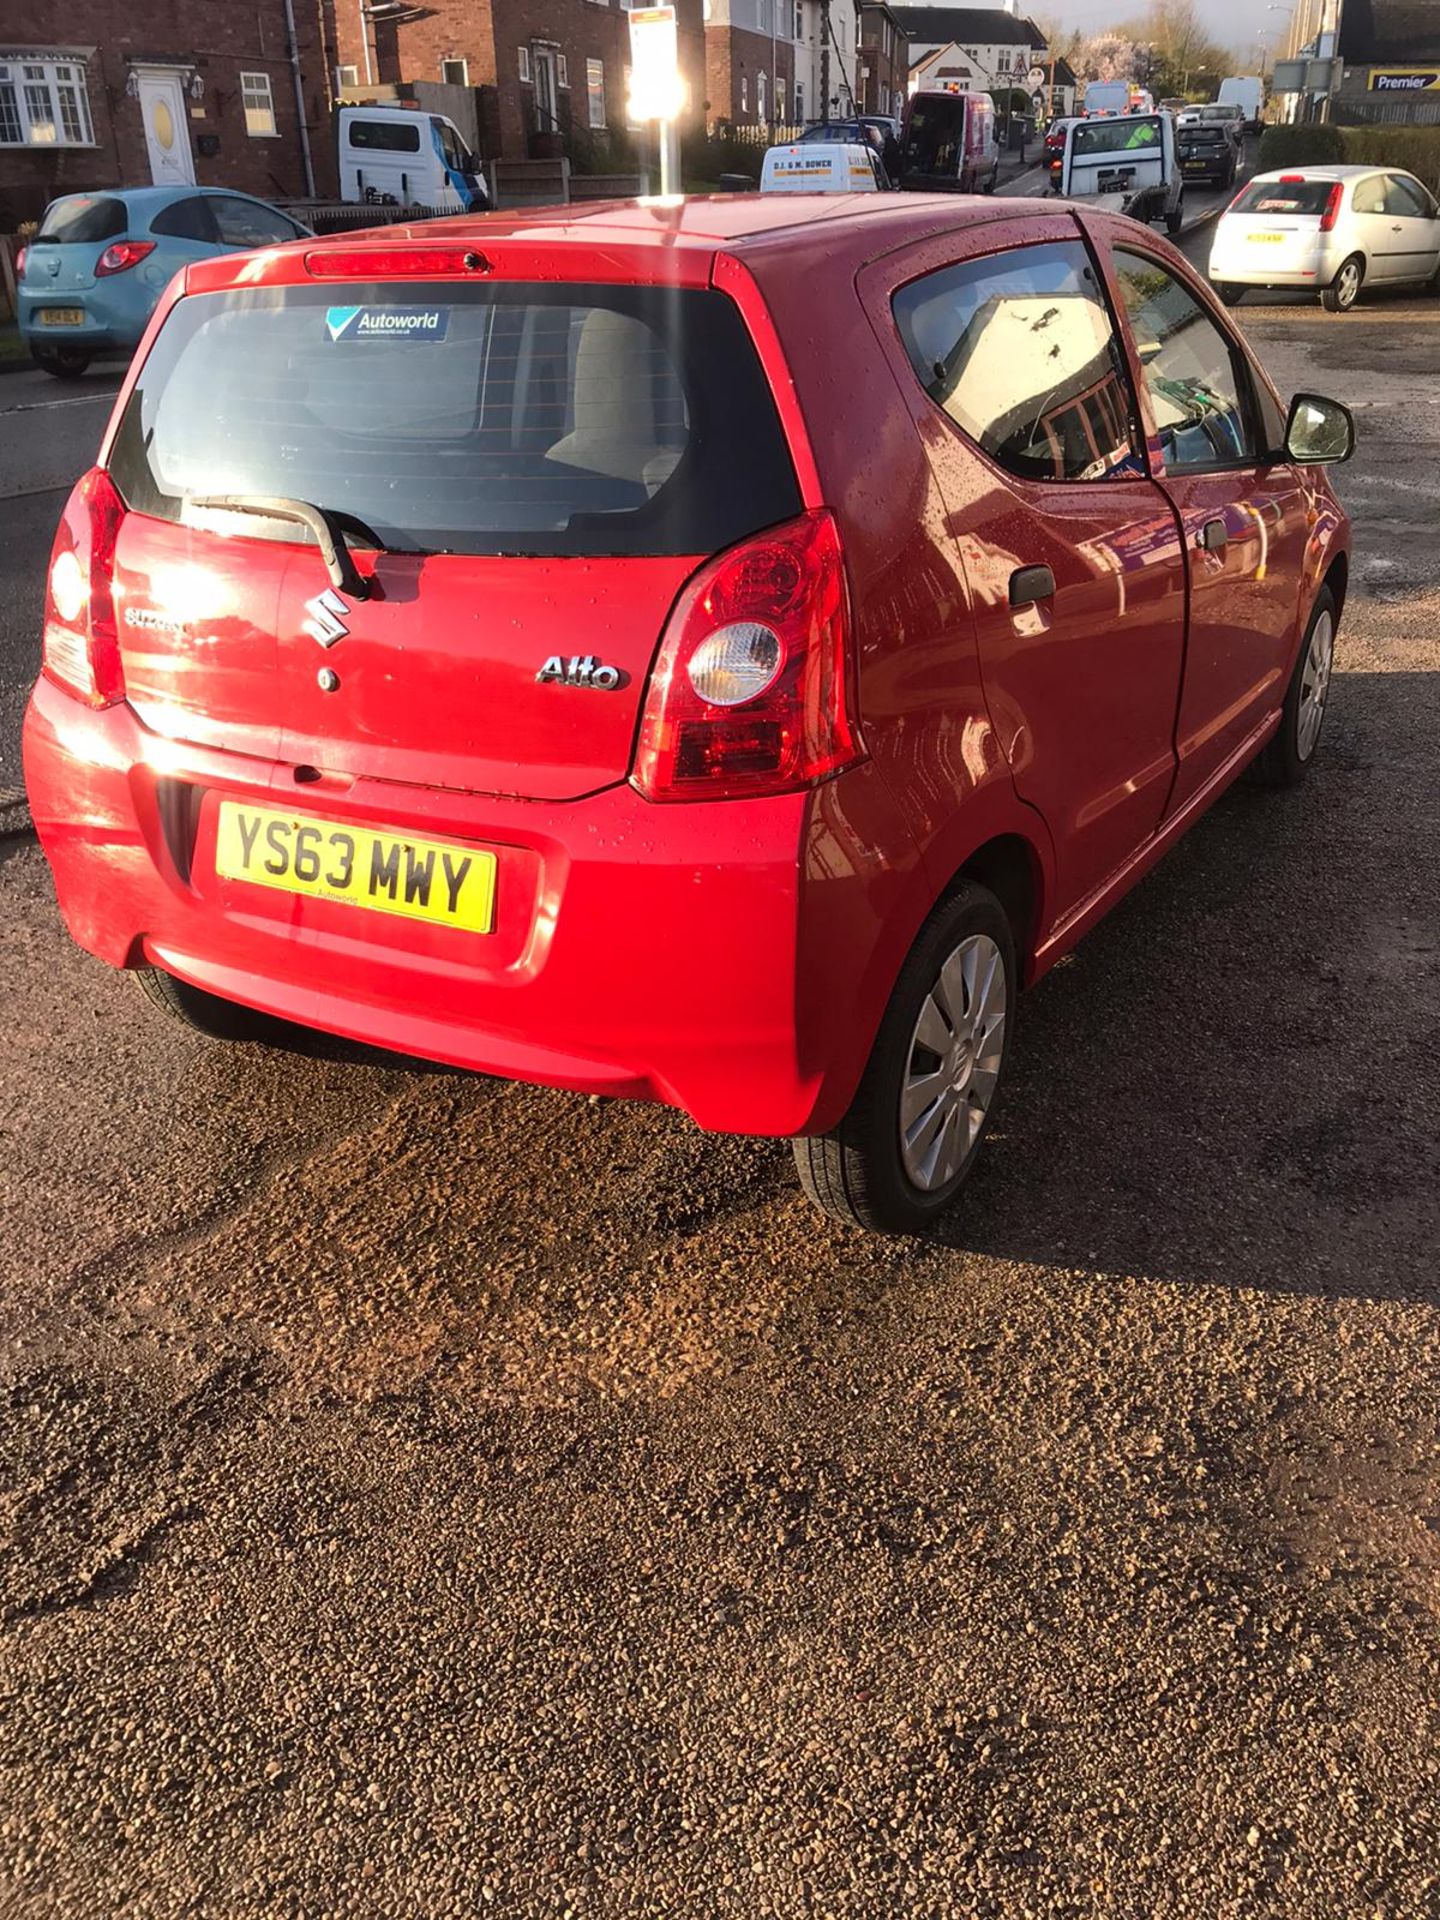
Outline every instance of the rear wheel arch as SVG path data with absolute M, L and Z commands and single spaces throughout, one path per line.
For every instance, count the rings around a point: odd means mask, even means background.
M 1020 833 L 1001 833 L 982 844 L 962 863 L 945 890 L 946 895 L 967 882 L 977 883 L 994 895 L 1004 909 L 1014 940 L 1017 965 L 1022 980 L 1026 977 L 1038 945 L 1044 889 L 1044 874 L 1037 848 Z

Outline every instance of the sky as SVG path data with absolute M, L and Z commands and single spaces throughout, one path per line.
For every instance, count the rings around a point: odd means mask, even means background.
M 1247 45 L 1253 50 L 1263 30 L 1267 50 L 1282 49 L 1290 18 L 1289 4 L 1271 11 L 1266 0 L 1197 0 L 1197 11 L 1209 36 L 1219 45 L 1239 50 Z M 1021 0 L 1019 10 L 1060 19 L 1064 25 L 1090 34 L 1145 11 L 1144 0 L 1129 5 L 1129 0 L 1041 0 L 1039 5 L 1029 7 Z

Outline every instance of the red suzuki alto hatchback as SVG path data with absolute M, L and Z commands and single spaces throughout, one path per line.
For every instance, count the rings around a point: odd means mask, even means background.
M 265 1014 L 505 1077 L 674 1104 L 705 1128 L 794 1137 L 804 1186 L 832 1216 L 890 1230 L 920 1229 L 955 1198 L 986 1132 L 1012 1039 L 1015 999 L 1112 905 L 1251 761 L 1273 782 L 1299 780 L 1317 750 L 1348 571 L 1348 525 L 1320 468 L 1352 449 L 1345 408 L 1303 395 L 1287 411 L 1223 311 L 1177 252 L 1135 223 L 1064 207 L 923 196 L 784 197 L 605 206 L 390 229 L 194 265 L 169 289 L 118 398 L 97 465 L 74 489 L 56 539 L 25 747 L 32 811 L 73 937 L 195 1028 L 231 1039 L 264 1030 Z

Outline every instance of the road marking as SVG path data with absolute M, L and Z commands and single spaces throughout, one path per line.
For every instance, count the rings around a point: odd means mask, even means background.
M 44 401 L 23 403 L 11 407 L 0 409 L 0 416 L 38 410 L 47 410 L 93 404 L 105 401 L 113 402 L 117 389 L 104 392 Z

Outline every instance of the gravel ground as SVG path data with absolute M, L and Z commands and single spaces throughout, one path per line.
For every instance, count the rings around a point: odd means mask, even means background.
M 1237 789 L 1022 1008 L 1014 1078 L 970 1203 L 939 1244 L 869 1242 L 821 1223 L 801 1201 L 782 1146 L 705 1139 L 676 1116 L 429 1071 L 342 1048 L 211 1051 L 156 1018 L 62 937 L 43 860 L 23 830 L 0 844 L 9 1016 L 3 1031 L 0 1334 L 0 1910 L 6 1915 L 992 1916 L 1130 1920 L 1409 1920 L 1440 1913 L 1440 1416 L 1437 941 L 1440 727 L 1434 377 L 1440 306 L 1390 301 L 1338 322 L 1296 306 L 1241 308 L 1281 380 L 1362 401 L 1363 455 L 1344 478 L 1360 555 L 1321 766 L 1299 795 Z

